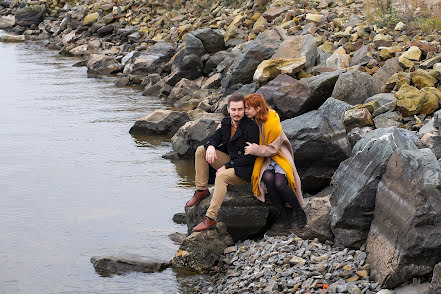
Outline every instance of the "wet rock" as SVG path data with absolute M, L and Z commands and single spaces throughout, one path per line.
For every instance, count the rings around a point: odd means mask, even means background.
M 145 117 L 137 120 L 130 130 L 130 134 L 160 135 L 171 135 L 176 133 L 180 127 L 190 120 L 189 116 L 186 112 L 182 112 L 169 110 L 164 110 L 160 109 L 154 111 Z
M 274 55 L 270 58 L 282 58 L 295 59 L 303 57 L 305 58 L 305 68 L 309 68 L 315 65 L 318 54 L 317 47 L 313 36 L 308 34 L 309 35 L 293 36 L 289 37 L 281 43 L 279 48 L 274 52 Z
M 15 16 L 13 15 L 7 15 L 5 16 L 1 16 L 0 19 L 0 29 L 5 29 L 12 28 L 15 24 Z
M 393 287 L 414 277 L 423 276 L 432 272 L 433 268 L 441 259 L 441 241 L 439 237 L 441 230 L 441 216 L 439 212 L 441 208 L 441 169 L 433 153 L 427 149 L 420 150 L 396 150 L 391 157 L 385 173 L 378 186 L 374 216 L 367 242 L 368 262 L 371 266 L 371 274 L 383 285 L 387 287 Z
M 305 192 L 317 192 L 329 185 L 330 178 L 339 165 L 343 160 L 347 159 L 350 154 L 350 147 L 346 137 L 346 132 L 342 121 L 344 113 L 349 107 L 347 103 L 335 99 L 331 97 L 317 110 L 309 112 L 291 119 L 286 120 L 282 122 L 282 128 L 290 141 L 293 148 L 295 163 L 301 177 L 302 183 L 302 187 Z
M 127 272 L 137 272 L 150 273 L 159 272 L 171 266 L 169 262 L 153 262 L 135 259 L 131 259 L 114 257 L 92 257 L 90 260 L 94 267 L 96 272 L 103 276 L 110 276 L 114 274 L 123 274 Z
M 87 64 L 88 71 L 89 73 L 102 74 L 109 74 L 116 73 L 122 71 L 123 68 L 121 64 L 113 58 L 114 57 L 104 55 L 96 54 L 92 54 Z
M 186 218 L 186 213 L 175 213 L 173 216 L 173 221 L 178 224 L 185 224 L 187 223 Z
M 21 8 L 16 12 L 15 16 L 16 24 L 23 27 L 29 27 L 32 25 L 36 25 L 36 26 L 42 22 L 46 13 L 46 9 L 45 5 L 32 5 L 34 6 L 29 6 Z
M 23 42 L 25 41 L 25 37 L 22 35 L 3 35 L 1 36 L 0 37 L 0 42 L 9 43 L 16 43 Z
M 225 224 L 219 222 L 214 228 L 206 231 L 192 233 L 192 234 L 183 240 L 178 251 L 171 261 L 172 266 L 198 272 L 201 272 L 208 269 L 218 261 L 225 248 L 234 244 L 234 243 L 231 237 L 227 232 Z
M 235 241 L 245 239 L 262 232 L 266 225 L 266 221 L 269 213 L 269 208 L 267 204 L 259 200 L 253 195 L 251 185 L 245 184 L 237 186 L 228 186 L 226 195 L 218 214 L 217 221 L 225 224 L 228 232 Z M 214 190 L 211 190 L 211 195 L 205 198 L 197 205 L 190 208 L 186 208 L 188 233 L 191 233 L 193 228 L 203 220 L 210 203 Z
M 216 131 L 217 126 L 223 117 L 223 114 L 210 114 L 196 120 L 188 122 L 180 128 L 176 134 L 171 138 L 173 150 L 177 152 L 181 156 L 193 156 L 196 149 L 201 144 Z
M 225 44 L 223 35 L 221 31 L 219 30 L 208 28 L 202 28 L 204 29 L 199 29 L 192 32 L 192 33 L 196 38 L 200 39 L 205 49 L 208 53 L 212 54 L 225 49 Z
M 372 214 L 375 207 L 375 198 L 378 183 L 386 169 L 387 163 L 394 150 L 398 148 L 404 150 L 418 150 L 414 143 L 401 133 L 400 129 L 392 128 L 384 128 L 369 132 L 366 136 L 355 145 L 349 158 L 341 163 L 335 174 L 333 181 L 334 190 L 331 197 L 331 211 L 330 215 L 331 223 L 331 227 L 337 241 L 346 247 L 359 247 L 366 241 L 372 219 Z
M 364 103 L 366 99 L 378 93 L 374 83 L 375 83 L 374 79 L 370 75 L 356 70 L 351 71 L 347 72 L 340 75 L 335 85 L 334 89 L 332 93 L 332 97 L 346 102 L 352 105 Z
M 222 82 L 223 89 L 226 89 L 238 83 L 246 84 L 251 82 L 255 71 L 257 67 L 262 61 L 270 58 L 279 46 L 281 41 L 278 33 L 274 30 L 267 30 L 259 35 L 255 40 L 243 44 L 243 48 L 239 56 L 234 60 Z

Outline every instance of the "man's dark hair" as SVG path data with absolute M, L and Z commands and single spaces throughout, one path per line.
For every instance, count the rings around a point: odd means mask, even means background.
M 228 107 L 230 104 L 230 102 L 236 102 L 240 101 L 244 102 L 244 95 L 237 93 L 236 94 L 232 94 L 228 99 Z

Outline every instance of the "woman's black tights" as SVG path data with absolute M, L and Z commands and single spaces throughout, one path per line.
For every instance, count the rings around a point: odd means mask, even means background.
M 297 212 L 297 211 L 301 210 L 301 207 L 296 196 L 292 190 L 288 185 L 287 179 L 284 174 L 276 173 L 272 170 L 266 170 L 263 174 L 262 179 L 266 186 L 272 203 L 279 211 L 282 209 L 285 203 L 289 203 L 292 208 Z

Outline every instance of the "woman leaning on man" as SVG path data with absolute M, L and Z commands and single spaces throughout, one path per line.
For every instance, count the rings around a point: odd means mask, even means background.
M 307 223 L 307 218 L 303 208 L 303 198 L 301 188 L 301 183 L 294 162 L 292 147 L 288 139 L 282 130 L 279 116 L 274 110 L 269 108 L 263 96 L 259 94 L 250 94 L 245 97 L 245 112 L 248 117 L 253 119 L 259 127 L 260 135 L 260 145 L 248 143 L 244 153 L 258 156 L 255 162 L 251 180 L 253 187 L 253 192 L 259 200 L 264 201 L 266 192 L 272 204 L 275 206 L 284 226 L 288 229 L 292 224 L 292 215 L 290 209 L 284 206 L 287 202 L 296 213 L 298 218 L 298 227 L 303 228 Z

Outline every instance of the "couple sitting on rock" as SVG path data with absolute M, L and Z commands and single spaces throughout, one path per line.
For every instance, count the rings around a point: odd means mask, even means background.
M 297 214 L 299 227 L 304 227 L 307 222 L 306 215 L 302 208 L 303 202 L 300 179 L 295 168 L 291 144 L 282 130 L 279 116 L 276 112 L 268 107 L 263 96 L 258 94 L 252 94 L 245 96 L 238 94 L 234 94 L 229 97 L 227 109 L 230 116 L 223 119 L 220 126 L 204 145 L 197 148 L 195 156 L 195 165 L 196 173 L 195 178 L 196 190 L 192 198 L 187 202 L 186 207 L 194 206 L 211 193 L 207 188 L 209 177 L 209 164 L 216 170 L 214 193 L 204 220 L 192 229 L 196 232 L 206 230 L 215 225 L 218 212 L 226 194 L 228 185 L 237 185 L 251 182 L 253 186 L 253 193 L 260 200 L 265 202 L 265 193 L 275 207 L 285 227 L 289 228 L 292 223 L 292 216 L 290 208 L 285 207 L 286 202 Z

